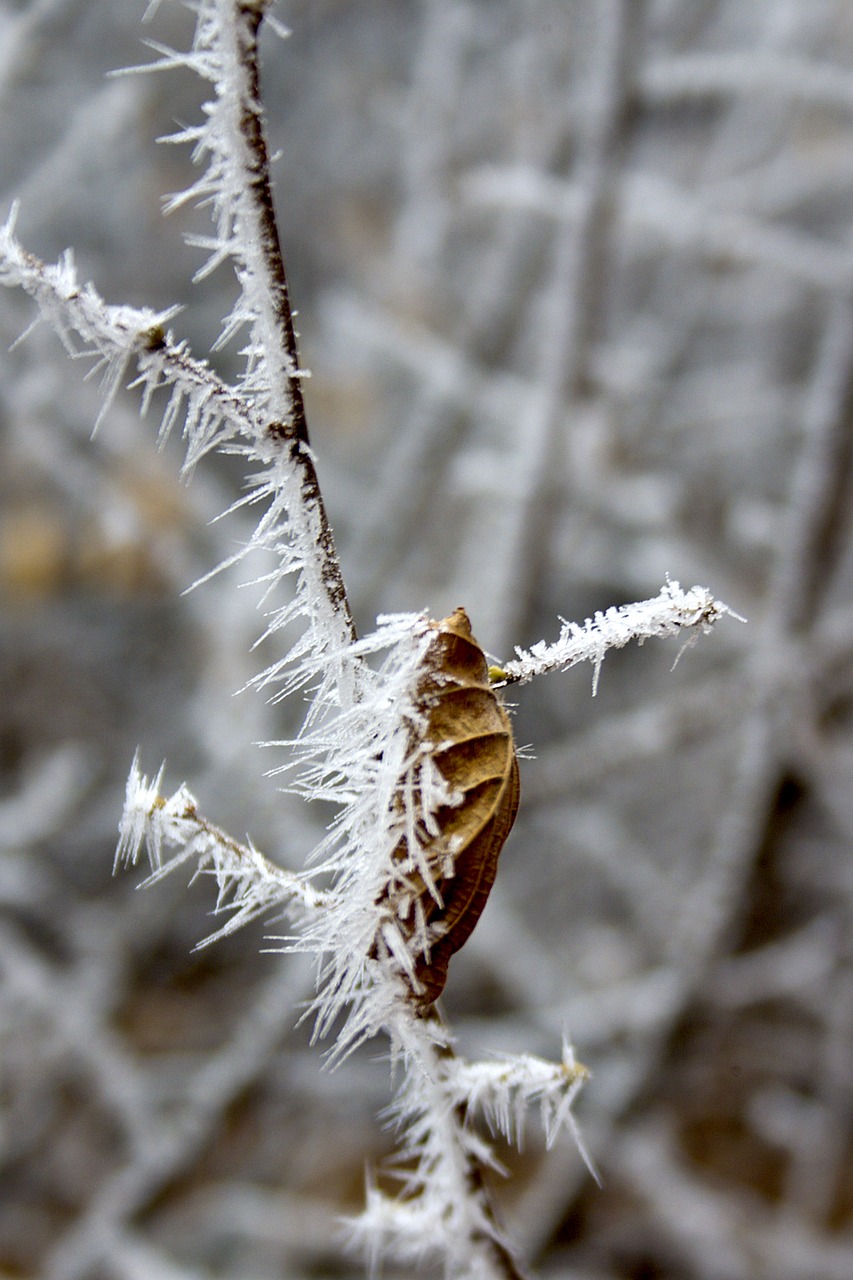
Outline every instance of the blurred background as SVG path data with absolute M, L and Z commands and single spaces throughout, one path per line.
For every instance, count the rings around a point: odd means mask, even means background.
M 706 586 L 750 622 L 726 621 L 673 665 L 679 642 L 653 642 L 608 656 L 595 700 L 587 669 L 545 678 L 513 695 L 523 761 L 521 809 L 486 914 L 451 968 L 443 1003 L 468 1056 L 525 1050 L 555 1058 L 566 1030 L 592 1073 L 577 1114 L 604 1185 L 596 1187 L 569 1139 L 547 1152 L 532 1116 L 521 1154 L 497 1144 L 510 1178 L 494 1180 L 502 1218 L 527 1263 L 553 1280 L 849 1280 L 853 1272 L 853 559 L 850 540 L 853 319 L 853 7 L 841 0 L 283 0 L 276 10 L 294 34 L 265 44 L 264 81 L 281 222 L 305 362 L 312 441 L 360 627 L 388 609 L 467 607 L 480 643 L 500 658 L 606 606 L 655 595 L 666 576 Z M 313 988 L 310 965 L 269 951 L 262 923 L 201 952 L 192 949 L 212 928 L 213 885 L 180 875 L 138 892 L 140 874 L 111 877 L 115 832 L 132 752 L 172 790 L 186 778 L 207 815 L 288 865 L 299 866 L 327 820 L 277 791 L 257 742 L 290 731 L 298 713 L 237 691 L 270 657 L 249 648 L 263 626 L 252 594 L 226 573 L 187 596 L 181 593 L 247 537 L 240 517 L 209 524 L 241 491 L 234 462 L 207 458 L 188 486 L 178 482 L 179 441 L 158 452 L 156 411 L 140 423 L 133 395 L 119 399 L 92 440 L 99 389 L 43 325 L 10 350 L 34 314 L 26 299 L 3 291 L 0 339 L 0 1275 L 51 1280 L 360 1277 L 337 1222 L 361 1206 L 365 1177 L 394 1147 L 378 1116 L 391 1094 L 381 1044 L 328 1073 L 297 1012 Z M 192 15 L 167 3 L 144 29 L 142 0 L 1 0 L 0 11 L 0 213 L 19 197 L 22 243 L 48 260 L 73 244 L 81 271 L 110 301 L 185 306 L 174 327 L 204 356 L 234 295 L 227 270 L 191 288 L 201 257 L 181 236 L 207 226 L 191 209 L 162 220 L 161 198 L 192 180 L 188 151 L 153 139 L 198 118 L 203 86 L 184 73 L 106 79 L 106 72 L 153 58 L 142 38 L 186 48 Z M 231 349 L 212 358 L 226 377 L 239 366 Z

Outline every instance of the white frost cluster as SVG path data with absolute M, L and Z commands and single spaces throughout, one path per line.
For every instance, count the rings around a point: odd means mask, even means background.
M 472 1106 L 482 1111 L 492 1129 L 512 1141 L 520 1141 L 527 1113 L 531 1105 L 539 1103 L 547 1146 L 552 1147 L 562 1129 L 569 1129 L 583 1154 L 583 1147 L 571 1109 L 576 1096 L 589 1074 L 584 1066 L 576 1062 L 571 1044 L 564 1039 L 561 1062 L 555 1063 L 530 1055 L 517 1055 L 501 1061 L 473 1062 L 456 1059 L 450 1073 L 451 1084 L 455 1088 L 460 1105 Z
M 138 758 L 134 758 L 126 789 L 125 804 L 120 823 L 115 865 L 136 865 L 144 845 L 152 872 L 149 883 L 188 863 L 193 869 L 193 876 L 209 873 L 215 877 L 218 889 L 216 913 L 228 912 L 229 920 L 204 942 L 212 942 L 275 908 L 314 911 L 325 905 L 325 897 L 304 877 L 282 869 L 259 852 L 251 843 L 241 844 L 201 816 L 195 798 L 184 784 L 168 799 L 161 794 L 162 768 L 152 782 L 139 771 Z
M 400 614 L 380 619 L 377 632 L 349 646 L 351 658 L 361 661 L 358 699 L 339 707 L 313 704 L 306 732 L 293 742 L 268 745 L 288 748 L 292 758 L 273 773 L 294 773 L 290 786 L 308 800 L 323 800 L 337 807 L 324 839 L 307 859 L 313 873 L 331 882 L 325 910 L 306 921 L 294 946 L 316 952 L 322 959 L 318 996 L 315 1003 L 317 1035 L 327 1034 L 344 1008 L 350 1011 L 344 1028 L 336 1027 L 335 1058 L 388 1026 L 402 993 L 417 986 L 414 961 L 427 946 L 425 921 L 418 918 L 419 892 L 414 883 L 433 885 L 425 845 L 436 829 L 436 811 L 455 801 L 423 740 L 419 692 L 426 653 L 433 633 L 425 615 Z M 376 671 L 366 661 L 380 649 L 386 655 Z
M 583 661 L 590 661 L 594 667 L 593 694 L 596 693 L 601 666 L 608 650 L 623 647 L 633 639 L 641 643 L 652 637 L 671 637 L 681 632 L 688 632 L 688 644 L 694 643 L 700 633 L 707 633 L 720 618 L 728 614 L 743 621 L 704 587 L 695 586 L 684 592 L 677 581 L 667 580 L 658 596 L 644 601 L 610 608 L 587 619 L 583 625 L 563 620 L 560 636 L 553 645 L 541 640 L 528 651 L 516 647 L 516 657 L 502 667 L 507 682 L 525 683 L 537 676 L 554 671 L 565 670 Z
M 586 1158 L 570 1109 L 587 1074 L 565 1045 L 561 1063 L 551 1064 L 527 1055 L 494 1063 L 466 1062 L 453 1052 L 450 1034 L 438 1018 L 418 1016 L 411 1001 L 417 955 L 424 950 L 425 938 L 405 915 L 416 907 L 418 893 L 406 891 L 410 875 L 430 883 L 423 845 L 437 807 L 454 802 L 419 735 L 419 686 L 432 631 L 424 614 L 382 618 L 376 633 L 350 646 L 352 660 L 361 661 L 360 697 L 347 706 L 333 705 L 326 682 L 306 658 L 291 675 L 318 685 L 305 730 L 295 741 L 268 745 L 289 750 L 289 762 L 272 773 L 293 773 L 289 785 L 308 799 L 335 803 L 338 812 L 303 872 L 293 874 L 274 865 L 250 844 L 240 844 L 204 819 L 186 786 L 167 799 L 160 794 L 161 774 L 149 782 L 134 762 L 127 788 L 118 857 L 133 863 L 145 845 L 155 879 L 184 864 L 217 877 L 219 909 L 230 917 L 214 938 L 271 911 L 290 920 L 292 931 L 279 941 L 285 949 L 314 951 L 321 967 L 314 1006 L 317 1033 L 336 1032 L 330 1059 L 338 1060 L 365 1039 L 384 1032 L 403 1071 L 390 1117 L 400 1135 L 399 1161 L 406 1166 L 402 1197 L 390 1197 L 371 1184 L 364 1212 L 351 1224 L 353 1241 L 375 1258 L 386 1251 L 403 1261 L 442 1260 L 450 1275 L 492 1277 L 500 1273 L 502 1253 L 509 1257 L 484 1194 L 472 1182 L 472 1170 L 495 1161 L 490 1149 L 470 1122 L 477 1111 L 506 1136 L 520 1135 L 523 1109 L 538 1102 L 549 1143 L 566 1127 Z
M 144 414 L 158 388 L 170 391 L 160 428 L 161 439 L 179 427 L 186 442 L 185 471 L 190 471 L 203 456 L 216 448 L 243 455 L 250 470 L 246 494 L 235 506 L 258 506 L 262 511 L 253 535 L 219 570 L 239 562 L 257 550 L 271 553 L 274 563 L 265 580 L 265 600 L 284 594 L 285 602 L 272 608 L 264 637 L 295 622 L 302 626 L 281 666 L 264 673 L 267 687 L 286 669 L 288 674 L 283 694 L 293 689 L 294 671 L 305 656 L 341 652 L 350 636 L 347 621 L 330 598 L 321 513 L 316 502 L 305 498 L 303 471 L 291 450 L 270 436 L 267 429 L 269 406 L 217 377 L 205 362 L 192 356 L 185 342 L 177 342 L 164 327 L 174 314 L 105 303 L 91 284 L 79 284 L 71 253 L 66 253 L 57 264 L 46 264 L 27 252 L 14 237 L 14 213 L 0 231 L 0 284 L 21 288 L 35 300 L 41 317 L 57 330 L 71 354 L 91 357 L 102 376 L 102 419 L 133 361 L 138 373 L 132 386 L 140 390 Z M 353 683 L 347 685 L 342 667 L 328 664 L 317 669 L 348 698 L 354 694 Z
M 235 5 L 229 0 L 201 0 L 191 6 L 197 14 L 192 49 L 184 53 L 150 42 L 150 46 L 162 56 L 158 61 L 133 69 L 147 72 L 186 67 L 212 86 L 212 96 L 204 106 L 204 120 L 161 139 L 171 144 L 189 144 L 201 174 L 187 189 L 168 198 L 167 213 L 189 202 L 209 209 L 214 229 L 210 236 L 189 235 L 188 242 L 205 250 L 209 256 L 194 278 L 199 281 L 227 262 L 233 267 L 239 283 L 238 299 L 224 320 L 218 348 L 242 332 L 247 335 L 242 353 L 247 361 L 238 387 L 268 420 L 285 420 L 290 410 L 289 378 L 300 373 L 281 351 L 279 301 L 270 287 L 267 256 L 256 202 L 252 196 L 253 181 L 258 178 L 258 156 L 248 145 L 242 122 L 246 105 L 261 109 L 254 95 L 258 88 L 247 80 L 247 65 L 240 46 L 245 25 L 235 19 Z M 253 8 L 264 11 L 266 27 L 283 36 L 287 31 L 271 16 L 269 3 L 242 6 L 247 13 Z
M 286 949 L 311 950 L 320 957 L 321 971 L 316 1009 L 318 1035 L 325 1034 L 345 1008 L 350 1015 L 344 1030 L 337 1026 L 336 1057 L 387 1026 L 401 989 L 416 987 L 415 962 L 427 947 L 426 922 L 417 918 L 421 883 L 435 892 L 425 846 L 436 827 L 436 810 L 455 801 L 422 738 L 417 695 L 432 631 L 425 616 L 400 614 L 381 619 L 377 631 L 347 647 L 346 663 L 358 665 L 359 698 L 341 705 L 323 668 L 344 662 L 341 654 L 304 659 L 288 670 L 276 667 L 276 680 L 310 685 L 315 691 L 303 731 L 296 740 L 265 745 L 288 750 L 288 761 L 269 772 L 287 776 L 290 789 L 310 800 L 334 804 L 335 814 L 322 841 L 306 859 L 306 870 L 297 875 L 279 869 L 250 844 L 239 844 L 200 816 L 193 795 L 183 786 L 167 800 L 160 793 L 162 773 L 150 783 L 133 763 L 120 830 L 119 860 L 132 864 L 145 844 L 154 879 L 184 864 L 215 874 L 219 890 L 218 909 L 232 916 L 215 938 L 271 910 L 292 912 L 298 918 L 298 930 L 280 940 Z M 385 656 L 375 670 L 368 661 L 379 653 Z
M 22 341 L 40 319 L 45 319 L 59 336 L 70 355 L 88 354 L 93 360 L 93 372 L 101 375 L 101 407 L 98 422 L 102 420 L 125 379 L 132 357 L 150 341 L 149 335 L 162 332 L 179 308 L 156 312 L 150 309 L 106 304 L 90 283 L 80 284 L 72 251 L 67 249 L 55 264 L 46 264 L 24 249 L 14 235 L 19 207 L 14 203 L 9 216 L 0 229 L 0 285 L 21 289 L 35 300 L 40 315 L 18 340 Z

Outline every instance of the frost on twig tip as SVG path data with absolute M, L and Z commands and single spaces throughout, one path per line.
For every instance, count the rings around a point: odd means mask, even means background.
M 571 1108 L 580 1090 L 590 1075 L 588 1068 L 576 1061 L 569 1042 L 564 1042 L 561 1061 L 556 1064 L 532 1055 L 517 1055 L 496 1061 L 468 1062 L 460 1058 L 454 1059 L 449 1075 L 460 1105 L 481 1110 L 492 1130 L 501 1133 L 507 1140 L 520 1142 L 527 1110 L 532 1105 L 539 1104 L 547 1146 L 552 1147 L 562 1129 L 569 1129 L 590 1171 L 596 1176 L 580 1138 Z
M 608 650 L 623 647 L 634 639 L 641 644 L 648 638 L 687 634 L 686 644 L 691 645 L 702 633 L 708 633 L 719 619 L 727 614 L 740 621 L 745 620 L 700 585 L 683 591 L 678 582 L 667 580 L 659 595 L 649 600 L 611 608 L 597 613 L 582 624 L 564 621 L 558 641 L 550 645 L 541 641 L 528 650 L 517 648 L 515 658 L 494 671 L 496 684 L 525 683 L 537 676 L 550 672 L 565 670 L 583 661 L 590 661 L 594 667 L 593 693 L 596 692 L 601 666 Z
M 325 903 L 325 896 L 304 879 L 277 866 L 251 845 L 238 842 L 200 815 L 194 797 L 183 784 L 170 798 L 160 794 L 163 768 L 152 782 L 141 773 L 135 757 L 128 780 L 124 810 L 120 822 L 116 864 L 135 864 L 144 845 L 152 872 L 146 883 L 151 883 L 188 862 L 194 866 L 193 876 L 208 872 L 216 878 L 218 892 L 214 913 L 230 912 L 228 922 L 203 941 L 203 946 L 232 932 L 271 909 L 292 907 L 314 912 Z

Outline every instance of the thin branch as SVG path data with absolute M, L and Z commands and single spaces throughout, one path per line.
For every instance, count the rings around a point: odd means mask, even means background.
M 199 4 L 193 49 L 186 55 L 155 45 L 163 59 L 137 71 L 187 66 L 213 87 L 212 99 L 205 105 L 205 123 L 178 130 L 163 141 L 193 144 L 193 160 L 206 162 L 203 174 L 184 191 L 170 198 L 167 210 L 189 202 L 210 206 L 215 229 L 211 236 L 188 238 L 209 250 L 209 259 L 197 275 L 199 279 L 224 261 L 232 262 L 241 289 L 217 343 L 220 347 L 245 326 L 250 336 L 244 348 L 245 370 L 236 388 L 252 403 L 262 424 L 255 441 L 262 456 L 273 446 L 298 473 L 302 508 L 311 514 L 320 574 L 315 586 L 330 608 L 321 617 L 327 643 L 355 639 L 355 627 L 309 443 L 301 383 L 306 371 L 300 365 L 283 255 L 277 228 L 261 102 L 258 45 L 259 28 L 270 5 L 268 0 L 206 0 Z
M 244 148 L 237 158 L 246 175 L 243 185 L 245 201 L 256 224 L 256 240 L 261 249 L 265 290 L 270 302 L 282 360 L 286 391 L 282 406 L 289 402 L 289 416 L 286 425 L 287 434 L 308 445 L 309 439 L 300 379 L 304 372 L 300 365 L 283 253 L 278 232 L 269 169 L 269 154 L 262 115 L 258 47 L 258 35 L 264 15 L 269 6 L 268 0 L 240 0 L 234 5 L 235 65 L 238 95 L 237 112 Z M 270 363 L 275 364 L 269 352 Z
M 235 450 L 234 437 L 247 458 L 262 464 L 248 501 L 269 503 L 252 539 L 233 557 L 236 562 L 258 547 L 272 547 L 281 564 L 271 584 L 296 571 L 304 581 L 295 601 L 278 612 L 270 629 L 280 627 L 300 613 L 317 620 L 323 634 L 318 647 L 336 647 L 355 637 L 336 550 L 309 449 L 276 421 L 270 422 L 255 399 L 222 380 L 166 328 L 178 309 L 162 311 L 106 303 L 91 284 L 80 284 L 70 251 L 55 264 L 46 264 L 23 248 L 14 236 L 15 210 L 0 231 L 0 285 L 21 288 L 34 299 L 43 317 L 54 327 L 71 355 L 92 357 L 101 376 L 102 405 L 96 425 L 103 420 L 133 361 L 139 373 L 132 385 L 141 390 L 144 413 L 158 388 L 172 389 L 159 429 L 162 440 L 180 423 L 186 442 L 185 474 L 211 449 Z
M 518 1140 L 522 1132 L 526 1110 L 531 1103 L 539 1103 L 548 1147 L 552 1146 L 561 1128 L 568 1125 L 580 1146 L 579 1135 L 570 1109 L 580 1089 L 589 1077 L 589 1069 L 576 1061 L 570 1045 L 564 1042 L 561 1062 L 553 1063 L 531 1055 L 519 1055 L 495 1061 L 473 1062 L 456 1059 L 447 1073 L 450 1085 L 456 1089 L 459 1106 L 482 1109 L 492 1129 L 501 1133 L 509 1140 Z
M 622 647 L 633 640 L 643 641 L 653 637 L 669 637 L 685 630 L 694 632 L 687 642 L 693 643 L 700 632 L 708 632 L 721 617 L 727 614 L 744 621 L 700 586 L 684 592 L 676 581 L 666 583 L 659 595 L 652 599 L 599 612 L 581 625 L 564 621 L 559 639 L 552 646 L 540 641 L 529 650 L 516 649 L 516 658 L 493 670 L 494 681 L 498 688 L 511 683 L 525 683 L 537 676 L 550 672 L 567 669 L 583 661 L 591 661 L 594 668 L 593 690 L 595 694 L 601 665 L 608 650 Z
M 309 443 L 301 381 L 304 372 L 300 365 L 282 249 L 277 228 L 261 102 L 258 44 L 259 29 L 269 5 L 268 0 L 240 0 L 217 6 L 221 30 L 221 50 L 230 63 L 222 83 L 236 95 L 236 101 L 223 104 L 235 115 L 237 128 L 227 134 L 234 152 L 229 158 L 238 171 L 231 193 L 238 192 L 234 231 L 243 231 L 235 262 L 245 296 L 243 306 L 252 313 L 261 342 L 266 375 L 271 380 L 269 405 L 273 419 L 268 431 L 290 445 L 291 458 L 302 473 L 302 492 L 306 508 L 316 508 L 318 523 L 318 549 L 323 561 L 322 581 L 334 613 L 345 622 L 351 639 L 355 639 L 355 627 Z M 258 248 L 260 261 L 251 261 L 253 246 Z M 249 373 L 255 353 L 249 352 Z M 233 253 L 235 246 L 232 234 L 229 245 Z M 244 220 L 250 224 L 247 228 L 239 226 Z M 242 309 L 238 303 L 237 320 Z
M 523 1273 L 499 1226 L 483 1176 L 484 1167 L 494 1166 L 494 1157 L 467 1122 L 467 1106 L 459 1101 L 459 1078 L 466 1068 L 455 1056 L 448 1032 L 434 1013 L 412 1019 L 411 1006 L 402 987 L 388 1029 L 394 1053 L 404 1056 L 406 1075 L 389 1115 L 404 1132 L 399 1161 L 406 1165 L 403 1198 L 393 1199 L 369 1185 L 365 1212 L 351 1224 L 354 1238 L 374 1252 L 383 1245 L 402 1262 L 419 1262 L 430 1257 L 442 1258 L 449 1274 L 491 1280 L 524 1280 Z
M 188 862 L 194 865 L 193 877 L 208 871 L 215 876 L 218 888 L 216 913 L 231 912 L 231 918 L 200 946 L 219 939 L 273 909 L 293 909 L 312 912 L 328 905 L 328 896 L 315 889 L 305 878 L 281 868 L 260 853 L 251 843 L 240 843 L 199 814 L 195 799 L 184 786 L 168 799 L 159 792 L 162 772 L 151 782 L 140 773 L 136 758 L 130 772 L 115 864 L 135 865 L 144 844 L 152 870 L 151 883 Z M 171 848 L 178 852 L 164 858 L 164 851 Z

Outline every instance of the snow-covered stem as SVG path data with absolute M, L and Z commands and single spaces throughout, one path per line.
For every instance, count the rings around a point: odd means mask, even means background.
M 157 62 L 138 69 L 147 71 L 186 66 L 212 85 L 213 95 L 205 107 L 205 121 L 168 136 L 162 141 L 192 144 L 194 160 L 206 166 L 197 181 L 167 201 L 167 212 L 189 202 L 210 207 L 215 232 L 210 236 L 192 235 L 191 243 L 208 251 L 208 260 L 195 277 L 200 280 L 224 262 L 232 262 L 240 287 L 238 298 L 224 322 L 220 346 L 246 327 L 249 332 L 242 386 L 263 400 L 265 413 L 280 423 L 285 435 L 309 443 L 300 380 L 305 374 L 299 363 L 283 257 L 275 217 L 260 93 L 258 34 L 269 0 L 202 0 L 197 6 L 197 21 L 192 49 L 187 55 L 154 45 L 164 56 Z
M 402 1057 L 404 1079 L 388 1115 L 403 1132 L 403 1140 L 397 1159 L 407 1167 L 399 1174 L 404 1187 L 400 1198 L 390 1198 L 375 1186 L 369 1186 L 365 1211 L 351 1224 L 353 1237 L 376 1261 L 380 1249 L 404 1263 L 417 1264 L 437 1259 L 444 1264 L 447 1274 L 473 1280 L 522 1280 L 523 1273 L 498 1224 L 483 1179 L 484 1169 L 497 1166 L 490 1148 L 471 1128 L 468 1101 L 459 1090 L 465 1067 L 454 1054 L 449 1034 L 435 1014 L 413 1019 L 403 988 L 388 1027 L 393 1057 Z
M 152 782 L 141 773 L 135 758 L 128 780 L 115 865 L 136 865 L 144 844 L 152 872 L 149 884 L 182 865 L 193 865 L 193 877 L 208 872 L 215 877 L 217 885 L 216 913 L 230 912 L 228 922 L 205 940 L 205 945 L 228 934 L 257 917 L 273 910 L 317 911 L 327 904 L 327 896 L 313 887 L 306 878 L 280 868 L 249 843 L 241 843 L 203 817 L 198 810 L 196 799 L 184 785 L 169 798 L 161 795 L 162 768 Z
M 165 326 L 177 311 L 176 307 L 163 312 L 123 305 L 108 305 L 91 285 L 79 283 L 72 251 L 66 251 L 56 264 L 47 264 L 23 248 L 14 235 L 18 207 L 13 205 L 10 216 L 0 230 L 0 284 L 25 291 L 36 302 L 41 318 L 49 321 L 71 356 L 90 356 L 95 362 L 95 371 L 102 373 L 102 403 L 98 422 L 103 419 L 123 381 L 132 358 L 142 359 L 156 348 L 159 354 L 164 350 Z M 172 384 L 178 381 L 177 368 L 173 368 Z M 183 353 L 183 348 L 174 348 L 173 357 Z M 181 393 L 189 398 L 190 390 L 188 386 Z
M 707 633 L 721 617 L 729 614 L 736 618 L 740 617 L 718 600 L 706 588 L 695 586 L 684 592 L 677 581 L 667 581 L 658 596 L 644 601 L 616 607 L 597 613 L 582 625 L 564 620 L 559 638 L 552 644 L 541 641 L 528 650 L 516 647 L 516 658 L 494 669 L 495 684 L 526 683 L 537 676 L 567 669 L 583 661 L 592 662 L 594 670 L 593 693 L 597 688 L 601 666 L 608 650 L 623 647 L 634 639 L 641 644 L 647 639 L 655 637 L 671 637 L 681 632 L 688 632 L 688 644 L 694 643 L 700 633 Z
M 91 358 L 101 377 L 102 406 L 97 423 L 101 423 L 132 366 L 138 373 L 132 385 L 141 390 L 143 413 L 157 391 L 165 388 L 170 392 L 159 430 L 162 440 L 179 424 L 186 441 L 185 473 L 189 473 L 204 455 L 214 449 L 240 453 L 261 467 L 247 502 L 268 504 L 251 541 L 232 559 L 239 560 L 256 548 L 271 548 L 281 566 L 272 583 L 295 573 L 298 581 L 296 599 L 275 615 L 272 630 L 303 614 L 311 620 L 318 642 L 335 649 L 354 634 L 336 552 L 310 452 L 301 441 L 289 439 L 277 422 L 270 422 L 243 389 L 224 382 L 165 327 L 177 309 L 162 311 L 107 303 L 90 283 L 80 284 L 70 250 L 55 264 L 47 264 L 23 248 L 15 236 L 15 210 L 0 230 L 0 284 L 21 289 L 35 300 L 41 317 L 52 325 L 71 355 Z
M 225 23 L 220 44 L 231 64 L 236 101 L 228 106 L 238 120 L 239 132 L 221 158 L 234 166 L 234 212 L 224 211 L 232 223 L 228 248 L 242 282 L 242 301 L 264 347 L 271 385 L 271 408 L 281 403 L 281 416 L 289 436 L 308 444 L 309 438 L 300 379 L 303 375 L 299 359 L 282 248 L 279 239 L 271 187 L 268 152 L 261 105 L 258 54 L 258 35 L 263 15 L 270 8 L 269 0 L 244 1 L 232 7 L 234 21 Z M 250 234 L 246 237 L 242 223 L 251 223 Z M 249 261 L 251 246 L 256 246 L 255 261 Z
M 211 246 L 214 261 L 226 254 L 233 262 L 241 288 L 239 300 L 227 321 L 221 341 L 245 324 L 250 330 L 243 387 L 254 399 L 264 401 L 268 419 L 267 431 L 288 445 L 292 461 L 300 472 L 304 505 L 317 511 L 317 546 L 323 560 L 322 582 L 334 615 L 345 623 L 350 638 L 355 638 L 355 628 L 309 444 L 301 380 L 304 375 L 299 359 L 284 259 L 277 228 L 260 91 L 258 34 L 271 0 L 220 0 L 200 7 L 194 52 L 199 56 L 194 64 L 202 75 L 207 64 L 216 92 L 206 123 L 198 133 L 196 151 L 211 156 L 201 192 L 186 193 L 212 199 L 218 234 Z
M 572 1046 L 564 1039 L 561 1060 L 554 1063 L 532 1055 L 506 1056 L 503 1060 L 471 1062 L 456 1058 L 447 1070 L 448 1084 L 456 1093 L 458 1103 L 472 1110 L 481 1109 L 493 1131 L 501 1133 L 508 1141 L 521 1141 L 528 1106 L 539 1103 L 547 1145 L 552 1146 L 561 1130 L 567 1127 L 583 1154 L 583 1148 L 571 1109 L 578 1092 L 589 1077 L 588 1068 L 576 1061 Z
M 166 140 L 194 145 L 194 160 L 207 162 L 203 175 L 186 190 L 171 198 L 168 209 L 189 202 L 209 204 L 216 229 L 211 237 L 192 237 L 192 242 L 210 251 L 208 261 L 196 277 L 201 278 L 226 260 L 232 263 L 240 285 L 239 297 L 224 323 L 220 346 L 243 329 L 249 329 L 243 352 L 246 364 L 239 386 L 264 419 L 264 433 L 286 451 L 300 475 L 303 504 L 316 513 L 318 555 L 322 558 L 322 590 L 338 623 L 343 622 L 350 638 L 355 638 L 354 624 L 312 456 L 301 385 L 305 372 L 300 365 L 283 255 L 277 229 L 260 92 L 258 34 L 271 0 L 200 0 L 193 49 L 187 56 L 166 49 L 156 68 L 186 65 L 213 85 L 213 98 L 206 106 L 206 122 L 178 131 Z

